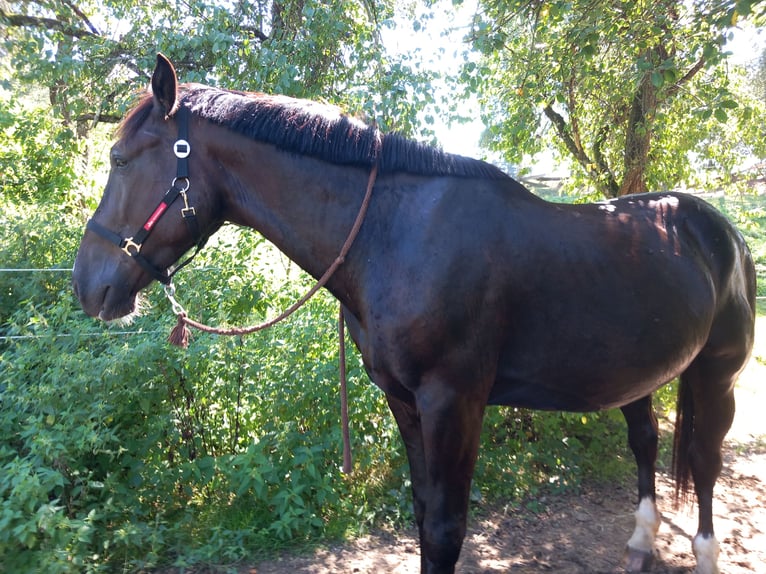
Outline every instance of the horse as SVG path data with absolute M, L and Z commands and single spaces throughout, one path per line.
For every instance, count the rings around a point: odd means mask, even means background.
M 388 134 L 331 106 L 302 100 L 179 83 L 172 62 L 159 53 L 149 89 L 122 122 L 110 154 L 111 167 L 104 194 L 83 235 L 73 271 L 73 289 L 86 314 L 108 321 L 134 313 L 137 294 L 154 280 L 168 284 L 183 253 L 200 246 L 225 222 L 256 229 L 315 279 L 329 268 L 357 218 L 367 188 L 369 204 L 353 245 L 324 285 L 341 304 L 348 327 L 370 379 L 383 390 L 407 450 L 423 574 L 454 573 L 466 529 L 470 485 L 478 453 L 483 415 L 488 404 L 580 412 L 620 408 L 628 425 L 628 441 L 638 465 L 636 528 L 627 543 L 626 569 L 635 572 L 650 566 L 660 517 L 655 494 L 658 424 L 652 408 L 652 393 L 671 380 L 679 379 L 673 463 L 678 496 L 696 494 L 700 521 L 692 543 L 698 574 L 719 573 L 712 513 L 713 489 L 722 467 L 721 447 L 735 412 L 734 385 L 750 354 L 754 340 L 755 274 L 752 258 L 743 238 L 724 216 L 703 200 L 681 193 L 640 194 L 594 204 L 566 205 L 547 202 L 495 167 L 482 161 L 458 156 L 396 134 Z

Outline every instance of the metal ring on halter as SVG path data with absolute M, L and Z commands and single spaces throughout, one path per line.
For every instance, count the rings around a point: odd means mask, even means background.
M 184 176 L 182 177 L 176 177 L 174 178 L 172 183 L 172 187 L 176 187 L 176 183 L 182 181 L 186 182 L 185 183 L 185 187 L 181 188 L 181 187 L 176 188 L 178 189 L 180 193 L 184 193 L 189 190 L 190 186 L 190 182 L 189 177 Z

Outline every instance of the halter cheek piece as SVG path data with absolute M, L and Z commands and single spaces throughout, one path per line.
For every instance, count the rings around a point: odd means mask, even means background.
M 177 158 L 177 174 L 163 198 L 140 229 L 132 236 L 123 238 L 118 234 L 106 228 L 92 219 L 88 221 L 86 228 L 118 247 L 127 255 L 134 260 L 155 279 L 166 286 L 170 284 L 173 275 L 190 262 L 205 245 L 207 238 L 201 234 L 195 208 L 189 206 L 187 194 L 190 187 L 188 168 L 188 158 L 191 149 L 188 140 L 188 108 L 181 106 L 175 114 L 178 122 L 178 139 L 174 144 L 174 153 Z M 158 222 L 170 206 L 180 195 L 185 205 L 180 211 L 196 247 L 194 253 L 171 271 L 159 268 L 145 258 L 141 251 L 142 246 Z

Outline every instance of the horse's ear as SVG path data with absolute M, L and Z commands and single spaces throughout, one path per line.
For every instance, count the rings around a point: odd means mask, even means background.
M 157 106 L 164 112 L 165 117 L 172 116 L 175 112 L 178 105 L 177 98 L 177 89 L 178 85 L 176 73 L 172 64 L 168 58 L 162 54 L 158 52 L 156 66 L 152 76 L 151 84 L 154 101 Z

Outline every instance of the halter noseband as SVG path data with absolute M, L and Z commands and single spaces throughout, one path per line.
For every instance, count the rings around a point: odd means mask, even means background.
M 170 284 L 173 275 L 189 263 L 203 247 L 207 239 L 200 231 L 195 208 L 189 206 L 187 195 L 190 185 L 188 170 L 188 159 L 191 149 L 188 140 L 188 108 L 181 106 L 175 114 L 178 124 L 178 138 L 173 147 L 177 160 L 177 174 L 163 198 L 140 229 L 134 235 L 124 238 L 90 218 L 85 228 L 118 247 L 136 262 L 155 279 L 166 286 Z M 171 271 L 158 268 L 141 253 L 142 246 L 158 222 L 166 212 L 168 208 L 181 195 L 184 205 L 180 211 L 196 247 L 194 253 Z

